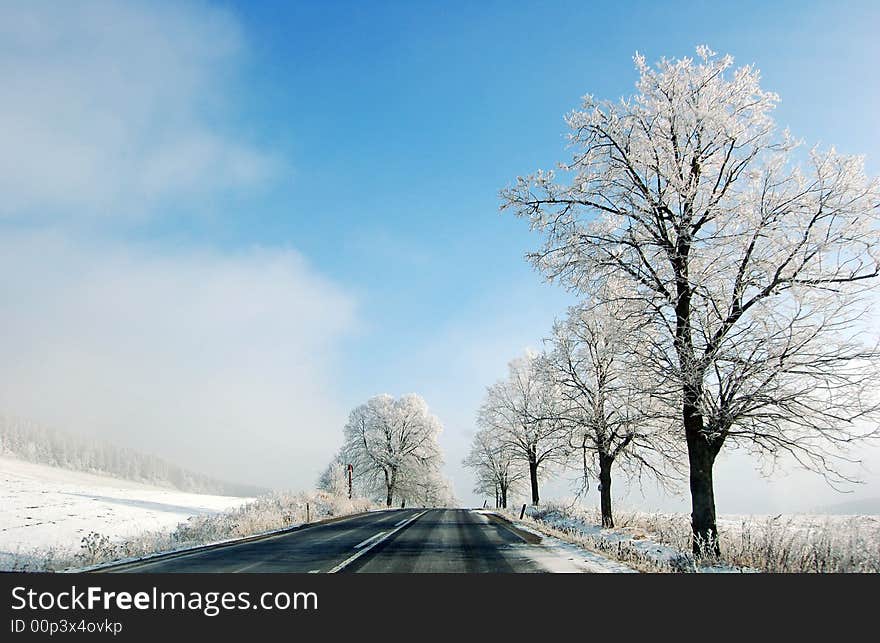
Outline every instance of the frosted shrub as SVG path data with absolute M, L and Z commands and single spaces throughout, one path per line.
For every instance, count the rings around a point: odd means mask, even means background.
M 117 549 L 108 536 L 93 531 L 86 536 L 82 538 L 81 543 L 80 551 L 77 557 L 84 565 L 90 565 L 106 559 L 115 557 Z

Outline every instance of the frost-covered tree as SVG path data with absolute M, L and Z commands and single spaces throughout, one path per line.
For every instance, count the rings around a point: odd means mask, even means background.
M 381 490 L 387 506 L 391 506 L 399 491 L 426 478 L 442 465 L 442 454 L 437 440 L 442 430 L 441 422 L 430 413 L 426 402 L 419 395 L 409 394 L 396 399 L 388 394 L 376 396 L 352 410 L 344 430 L 343 459 L 354 465 L 354 474 L 361 485 L 374 491 Z
M 474 493 L 494 495 L 496 508 L 507 508 L 509 495 L 514 492 L 527 476 L 527 471 L 517 459 L 513 448 L 501 438 L 500 432 L 494 430 L 490 425 L 479 429 L 474 435 L 468 456 L 464 459 L 463 464 L 474 472 L 475 478 Z
M 443 476 L 438 466 L 417 467 L 411 475 L 404 478 L 399 487 L 398 494 L 400 498 L 406 500 L 407 506 L 437 507 L 450 507 L 456 504 L 455 496 L 451 482 Z
M 598 478 L 602 523 L 603 527 L 613 527 L 612 498 L 612 468 L 616 466 L 631 480 L 639 480 L 646 473 L 663 483 L 674 469 L 676 451 L 670 424 L 657 400 L 652 374 L 644 369 L 634 345 L 642 336 L 621 311 L 609 309 L 608 305 L 579 305 L 569 309 L 567 317 L 555 324 L 548 348 L 540 364 L 551 380 L 557 384 L 559 419 L 569 426 L 573 451 L 580 454 L 584 489 L 590 477 Z
M 539 478 L 555 465 L 564 463 L 568 454 L 568 433 L 555 407 L 558 399 L 554 384 L 548 380 L 540 367 L 540 354 L 529 352 L 522 357 L 512 360 L 509 364 L 507 377 L 488 387 L 483 403 L 478 412 L 477 422 L 480 427 L 491 432 L 494 439 L 508 451 L 515 460 L 528 471 L 532 504 L 538 505 L 539 499 Z
M 348 483 L 347 464 L 344 460 L 342 453 L 340 451 L 327 466 L 318 478 L 317 484 L 317 488 L 338 497 L 347 497 L 349 492 Z
M 841 155 L 833 149 L 803 151 L 787 131 L 779 133 L 771 116 L 779 97 L 760 88 L 758 71 L 750 66 L 733 69 L 733 60 L 700 46 L 697 59 L 663 60 L 653 68 L 639 54 L 634 57 L 639 75 L 636 95 L 617 102 L 601 102 L 585 96 L 582 108 L 567 115 L 574 158 L 559 168 L 567 180 L 541 170 L 502 192 L 503 207 L 527 219 L 544 237 L 543 247 L 530 258 L 544 274 L 587 296 L 596 296 L 610 277 L 626 285 L 618 296 L 639 300 L 650 310 L 657 340 L 645 348 L 647 360 L 673 383 L 688 454 L 695 550 L 718 553 L 713 476 L 714 461 L 723 445 L 731 443 L 765 454 L 789 453 L 806 466 L 833 476 L 833 456 L 858 439 L 877 432 L 876 423 L 858 424 L 877 408 L 866 396 L 876 383 L 876 352 L 862 347 L 858 332 L 867 290 L 876 286 L 880 260 L 878 180 L 866 177 L 861 158 Z

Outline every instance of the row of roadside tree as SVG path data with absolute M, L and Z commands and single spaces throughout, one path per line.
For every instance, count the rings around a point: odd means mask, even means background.
M 612 526 L 611 487 L 613 471 L 636 477 L 648 473 L 662 481 L 684 477 L 690 490 L 694 553 L 711 556 L 719 553 L 713 472 L 721 448 L 740 448 L 758 458 L 787 457 L 837 483 L 849 479 L 845 461 L 858 460 L 858 445 L 878 435 L 878 357 L 876 324 L 870 323 L 880 266 L 880 183 L 864 173 L 863 159 L 820 148 L 806 149 L 771 118 L 779 96 L 760 87 L 758 70 L 748 65 L 734 70 L 732 59 L 699 47 L 697 58 L 665 59 L 653 67 L 637 54 L 637 94 L 612 103 L 585 97 L 581 108 L 567 115 L 573 156 L 555 171 L 538 171 L 502 191 L 502 209 L 527 220 L 543 241 L 529 259 L 544 276 L 575 293 L 580 303 L 555 325 L 543 351 L 513 360 L 507 377 L 487 389 L 468 463 L 476 471 L 479 492 L 494 494 L 502 507 L 514 487 L 527 482 L 533 503 L 538 503 L 540 475 L 576 462 L 584 477 L 599 480 L 603 523 Z

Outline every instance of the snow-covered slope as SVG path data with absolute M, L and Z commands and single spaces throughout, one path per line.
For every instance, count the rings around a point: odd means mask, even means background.
M 83 537 L 94 531 L 114 539 L 153 530 L 171 527 L 191 516 L 223 511 L 245 503 L 250 499 L 189 493 L 146 485 L 98 475 L 55 468 L 0 456 L 0 569 L 4 568 L 4 561 L 11 558 L 10 554 L 21 554 L 48 548 L 77 549 Z

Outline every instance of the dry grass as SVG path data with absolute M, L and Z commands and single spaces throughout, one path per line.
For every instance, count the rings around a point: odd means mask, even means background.
M 543 528 L 551 527 L 566 539 L 646 571 L 711 571 L 720 567 L 782 573 L 880 573 L 880 516 L 828 516 L 806 515 L 752 516 L 720 516 L 718 523 L 722 554 L 718 561 L 695 561 L 691 555 L 691 533 L 688 515 L 677 513 L 652 513 L 617 511 L 615 530 L 599 529 L 600 517 L 597 510 L 561 505 L 548 505 L 531 512 L 532 521 Z
M 97 532 L 92 532 L 83 538 L 78 549 L 49 548 L 10 555 L 2 566 L 9 571 L 59 571 L 90 566 L 240 538 L 303 524 L 306 520 L 307 504 L 310 521 L 361 512 L 373 507 L 372 502 L 362 499 L 340 498 L 324 492 L 309 494 L 278 493 L 258 498 L 252 502 L 227 512 L 192 517 L 171 530 L 145 533 L 137 537 L 123 540 L 114 540 Z

